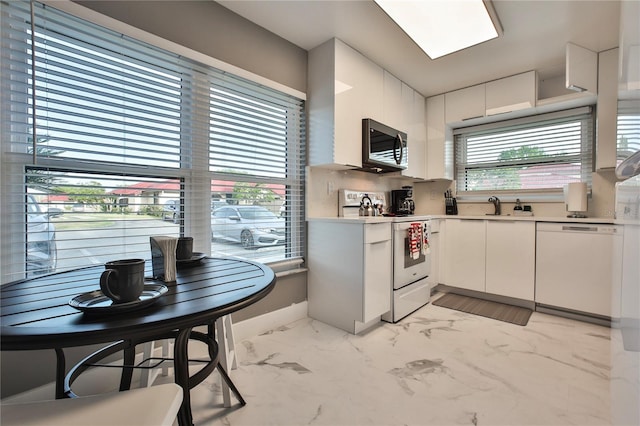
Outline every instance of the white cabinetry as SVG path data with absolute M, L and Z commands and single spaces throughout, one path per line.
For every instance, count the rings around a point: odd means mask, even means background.
M 486 233 L 484 220 L 464 219 L 447 219 L 445 236 L 444 285 L 485 292 L 485 265 L 486 261 L 485 248 Z
M 531 301 L 534 301 L 535 277 L 535 260 L 536 234 L 534 222 L 518 221 L 488 220 L 486 226 L 486 279 L 485 291 L 489 293 Z
M 338 168 L 358 168 L 362 166 L 362 119 L 367 117 L 383 122 L 383 69 L 338 39 L 332 39 L 310 51 L 308 61 L 309 154 L 309 165 Z
M 486 116 L 506 113 L 528 108 L 532 108 L 536 105 L 537 91 L 537 75 L 534 70 L 524 73 L 486 83 L 485 88 L 485 98 L 486 102 L 485 109 Z
M 444 246 L 440 243 L 443 236 L 444 226 L 445 221 L 438 219 L 430 219 L 430 225 L 431 227 L 430 244 L 431 266 L 429 275 L 427 281 L 432 289 L 440 283 L 440 266 L 442 257 L 440 249 Z
M 451 92 L 445 93 L 445 118 L 447 124 L 457 123 L 476 118 L 484 117 L 485 113 L 485 83 Z
M 406 125 L 408 121 L 404 115 L 404 111 L 410 111 L 410 109 L 404 110 L 405 107 L 402 90 L 403 82 L 397 78 L 386 70 L 383 70 L 383 117 L 381 122 L 386 125 L 400 131 L 407 132 Z
M 617 48 L 599 53 L 598 94 L 597 105 L 596 170 L 609 169 L 614 169 L 617 164 L 616 153 L 617 129 L 618 67 L 618 49 Z
M 308 315 L 313 318 L 355 334 L 371 326 L 380 320 L 380 316 L 390 310 L 390 302 L 392 271 L 391 225 L 387 223 L 366 224 L 358 221 L 351 223 L 332 221 L 311 221 L 308 225 L 309 246 L 308 303 Z
M 634 1 L 625 1 L 620 3 L 620 46 L 619 69 L 619 83 L 620 99 L 634 99 L 637 103 L 640 89 L 640 22 L 638 18 L 640 15 L 640 2 Z
M 410 121 L 408 125 L 408 167 L 400 173 L 402 176 L 420 179 L 427 179 L 427 134 L 425 104 L 425 98 L 403 83 L 403 97 L 407 106 L 411 106 L 409 115 Z
M 531 71 L 492 81 L 482 84 L 451 92 L 445 93 L 445 119 L 447 124 L 459 124 L 465 121 L 482 118 L 488 116 L 508 113 L 535 107 L 537 95 L 537 75 L 535 71 Z
M 431 180 L 436 179 L 442 179 L 453 180 L 453 137 L 451 129 L 446 125 L 445 116 L 445 95 L 439 95 L 426 99 L 426 122 L 427 128 L 426 178 Z
M 582 47 L 571 43 L 567 43 L 566 48 L 566 63 L 565 76 L 566 80 L 565 85 L 567 89 L 594 94 L 598 94 L 598 55 L 597 53 Z

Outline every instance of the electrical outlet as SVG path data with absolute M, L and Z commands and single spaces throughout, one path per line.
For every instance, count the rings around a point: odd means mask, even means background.
M 328 181 L 327 184 L 327 195 L 331 195 L 334 191 L 334 182 L 332 181 Z

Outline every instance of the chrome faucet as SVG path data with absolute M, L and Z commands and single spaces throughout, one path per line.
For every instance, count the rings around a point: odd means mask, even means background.
M 493 203 L 494 207 L 495 210 L 494 215 L 501 215 L 501 208 L 500 201 L 497 196 L 492 196 L 487 200 L 492 203 Z

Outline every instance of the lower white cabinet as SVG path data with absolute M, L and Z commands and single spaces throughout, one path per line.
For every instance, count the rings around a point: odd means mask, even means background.
M 492 220 L 488 220 L 486 226 L 486 262 L 485 291 L 489 293 L 531 301 L 534 301 L 535 277 L 535 258 L 536 236 L 535 222 Z
M 535 283 L 535 257 L 536 237 L 535 222 L 502 220 L 458 219 L 446 219 L 446 231 L 444 235 L 444 255 L 441 282 L 449 286 L 471 290 L 530 301 L 534 301 Z
M 355 334 L 368 328 L 379 321 L 381 315 L 389 311 L 391 307 L 392 263 L 391 223 L 364 223 L 357 221 L 350 223 L 334 221 L 309 221 L 308 226 L 308 315 L 313 318 Z
M 431 219 L 430 223 L 431 227 L 431 232 L 429 244 L 431 259 L 431 268 L 427 280 L 427 281 L 432 289 L 440 283 L 440 272 L 441 268 L 440 266 L 442 257 L 441 250 L 445 245 L 440 242 L 444 235 L 444 225 L 446 221 L 438 219 Z
M 446 219 L 446 225 L 444 255 L 444 272 L 443 283 L 450 286 L 485 292 L 485 241 L 486 233 L 484 220 L 466 219 Z

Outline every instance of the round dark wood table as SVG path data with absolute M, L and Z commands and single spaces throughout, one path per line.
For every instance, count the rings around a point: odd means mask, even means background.
M 80 370 L 75 370 L 70 380 L 65 364 L 63 348 L 104 343 L 111 343 L 97 358 L 122 350 L 124 354 L 124 365 L 133 365 L 136 345 L 165 338 L 174 338 L 174 373 L 176 383 L 182 386 L 185 398 L 177 418 L 181 426 L 192 424 L 189 390 L 217 367 L 243 405 L 243 400 L 218 363 L 217 345 L 213 333 L 213 323 L 219 318 L 253 304 L 267 295 L 275 287 L 276 278 L 274 273 L 267 265 L 240 259 L 207 257 L 178 267 L 176 282 L 145 281 L 146 287 L 156 289 L 163 285 L 167 288 L 166 293 L 153 296 L 154 301 L 141 307 L 117 308 L 113 310 L 88 306 L 72 307 L 70 301 L 99 290 L 99 278 L 105 266 L 94 266 L 8 283 L 0 287 L 0 330 L 1 350 L 31 350 L 54 349 L 57 355 L 56 378 L 56 398 L 74 397 L 69 385 Z M 190 377 L 187 347 L 189 339 L 196 339 L 208 344 L 211 361 L 208 368 Z M 123 368 L 120 390 L 128 389 L 131 382 L 132 368 Z M 192 328 L 206 324 L 209 330 L 207 334 L 197 332 Z M 146 276 L 151 276 L 151 261 L 146 261 Z

